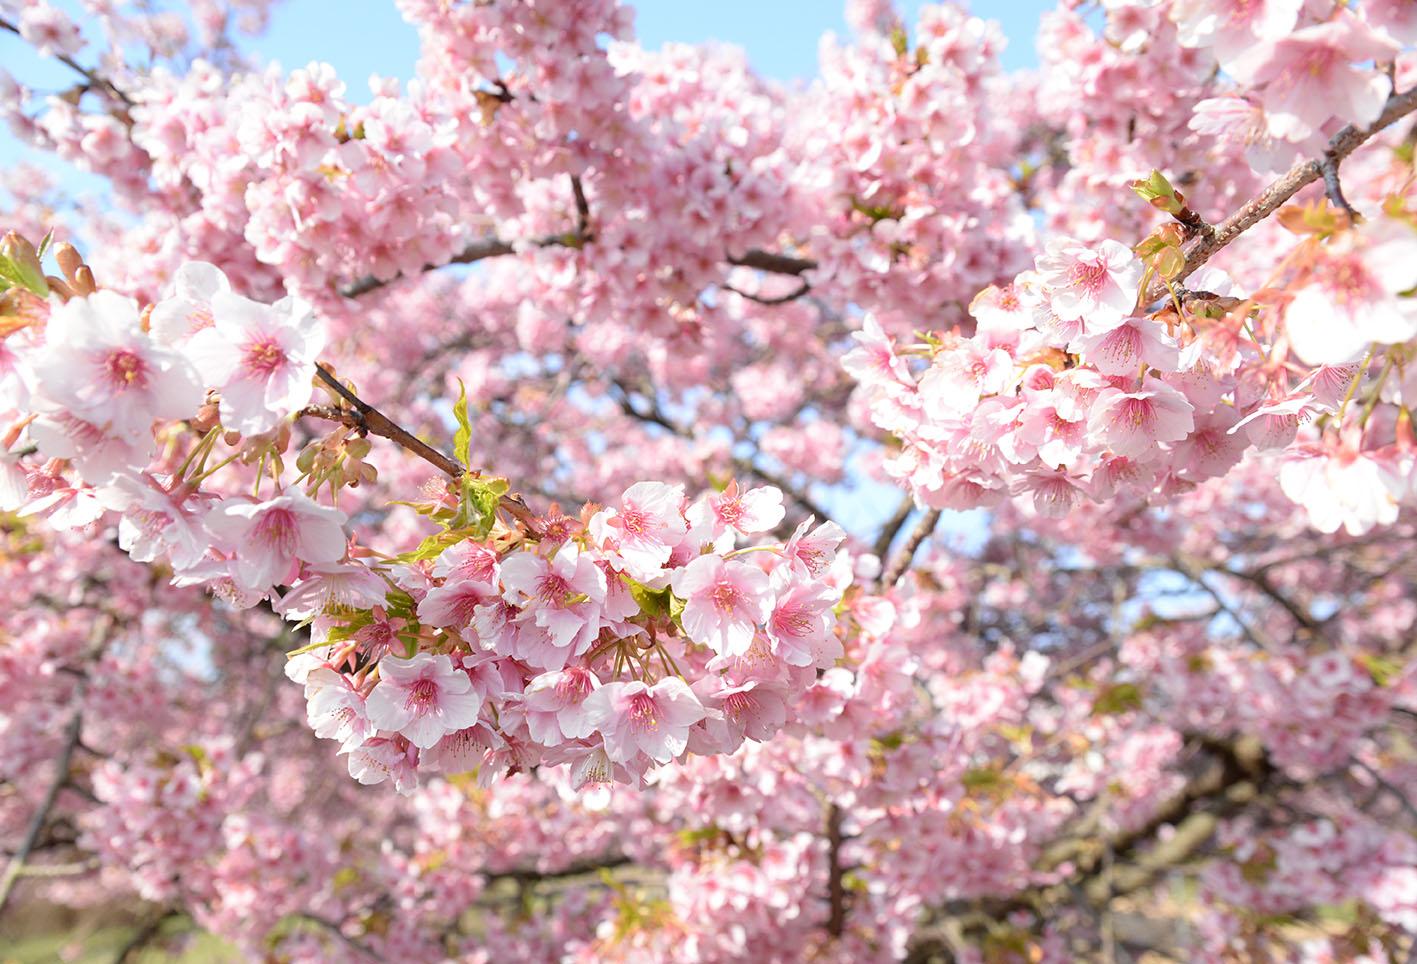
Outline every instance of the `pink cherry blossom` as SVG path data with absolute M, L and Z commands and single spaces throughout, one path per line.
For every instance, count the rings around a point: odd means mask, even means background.
M 588 697 L 602 686 L 599 679 L 591 672 L 581 667 L 569 667 L 564 670 L 549 672 L 536 677 L 528 684 L 524 697 L 527 714 L 527 723 L 533 739 L 544 744 L 588 737 L 594 730 L 586 709 Z
M 1108 325 L 1128 316 L 1134 309 L 1143 269 L 1139 260 L 1128 248 L 1118 242 L 1107 240 L 1091 247 L 1066 238 L 1051 240 L 1036 261 L 1037 270 L 1052 309 L 1064 318 L 1082 318 L 1085 325 Z
M 653 579 L 658 575 L 687 529 L 680 509 L 684 497 L 682 487 L 650 482 L 640 482 L 626 489 L 621 497 L 619 510 L 604 510 L 591 521 L 591 532 L 601 544 L 611 546 L 627 572 L 639 579 Z
M 606 754 L 611 762 L 627 763 L 642 753 L 656 762 L 665 763 L 682 754 L 687 745 L 689 728 L 707 715 L 705 709 L 689 687 L 678 677 L 667 677 L 650 686 L 641 681 L 606 683 L 586 698 L 584 706 L 587 722 L 602 736 Z
M 1391 86 L 1385 77 L 1355 67 L 1353 62 L 1392 57 L 1394 49 L 1391 43 L 1350 14 L 1343 14 L 1332 20 L 1297 30 L 1271 44 L 1256 49 L 1228 66 L 1246 84 L 1265 85 L 1264 102 L 1271 134 L 1288 139 L 1304 139 L 1321 129 L 1332 118 L 1359 126 L 1370 124 L 1381 111 Z
M 1083 357 L 1103 374 L 1119 375 L 1136 373 L 1143 364 L 1162 373 L 1176 371 L 1179 359 L 1179 352 L 1174 341 L 1157 322 L 1145 318 L 1129 317 L 1114 326 L 1092 326 L 1092 334 L 1080 338 L 1080 350 Z
M 186 349 L 207 384 L 221 392 L 221 416 L 224 426 L 247 435 L 270 431 L 281 419 L 311 400 L 316 357 L 326 341 L 324 331 L 307 306 L 289 297 L 269 307 L 228 292 L 218 291 L 210 297 L 213 325 L 194 334 Z
M 770 611 L 769 578 L 762 570 L 741 562 L 726 560 L 716 555 L 700 556 L 675 573 L 671 581 L 674 594 L 685 601 L 681 618 L 685 631 L 692 640 L 708 646 L 721 655 L 731 656 L 746 653 Z
M 761 486 L 740 493 L 736 479 L 730 481 L 722 493 L 708 493 L 695 502 L 684 514 L 690 525 L 715 531 L 732 530 L 744 535 L 771 531 L 780 523 L 785 513 L 780 489 L 770 486 Z
M 406 659 L 388 655 L 379 662 L 380 681 L 370 693 L 366 703 L 366 714 L 371 725 L 382 731 L 400 734 L 422 750 L 432 747 L 447 734 L 474 725 L 483 701 L 473 689 L 468 676 L 455 666 L 447 655 L 418 653 Z
M 204 518 L 204 525 L 227 551 L 235 553 L 231 574 L 243 588 L 260 592 L 289 577 L 296 560 L 312 563 L 334 563 L 345 555 L 344 514 L 336 509 L 319 505 L 301 494 L 289 494 L 258 502 L 227 500 L 213 507 Z
M 505 600 L 520 605 L 529 605 L 536 626 L 544 630 L 550 647 L 556 651 L 554 655 L 544 653 L 528 654 L 524 645 L 520 652 L 548 670 L 560 669 L 568 656 L 579 655 L 587 650 L 600 631 L 600 610 L 607 597 L 606 574 L 573 543 L 565 543 L 550 559 L 528 552 L 515 553 L 501 560 L 501 575 Z
M 181 355 L 156 344 L 141 330 L 136 303 L 111 292 L 101 291 L 85 298 L 75 298 L 53 312 L 46 327 L 46 347 L 34 358 L 35 373 L 42 387 L 41 401 L 75 419 L 85 421 L 106 434 L 129 438 L 148 432 L 154 420 L 186 417 L 201 401 L 201 390 L 191 365 Z
M 1114 391 L 1104 392 L 1092 409 L 1089 422 L 1090 429 L 1101 437 L 1114 454 L 1131 457 L 1150 451 L 1156 443 L 1182 439 L 1194 430 L 1193 406 L 1182 394 L 1159 380 L 1148 377 L 1140 390 L 1133 392 Z

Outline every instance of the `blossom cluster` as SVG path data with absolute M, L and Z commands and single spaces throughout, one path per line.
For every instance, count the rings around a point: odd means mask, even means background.
M 1417 335 L 1417 306 L 1409 292 L 1417 280 L 1417 232 L 1405 222 L 1384 218 L 1340 233 L 1301 270 L 1306 280 L 1280 310 L 1262 310 L 1263 296 L 1249 297 L 1219 269 L 1201 268 L 1186 279 L 1192 289 L 1230 302 L 1228 312 L 1186 308 L 1174 295 L 1152 311 L 1138 307 L 1156 270 L 1118 241 L 1052 240 L 1034 267 L 1006 286 L 986 288 L 972 303 L 973 334 L 948 333 L 902 349 L 869 318 L 843 363 L 864 388 L 874 424 L 900 438 L 903 447 L 885 466 L 928 506 L 957 509 L 996 505 L 1010 496 L 1027 496 L 1041 515 L 1063 515 L 1080 503 L 1164 497 L 1226 474 L 1249 452 L 1283 453 L 1280 474 L 1286 494 L 1307 508 L 1317 529 L 1358 534 L 1395 519 L 1398 504 L 1413 499 L 1410 420 L 1392 420 L 1410 395 L 1405 382 L 1379 391 L 1406 344 Z M 1373 420 L 1379 400 L 1395 406 Z M 1381 377 L 1364 378 L 1375 365 Z
M 1406 0 L 1063 0 L 1040 21 L 1037 71 L 1003 71 L 1004 30 L 952 3 L 926 4 L 910 23 L 886 0 L 848 1 L 850 35 L 822 40 L 818 79 L 784 87 L 731 46 L 635 43 L 630 8 L 614 0 L 397 1 L 421 45 L 414 75 L 357 85 L 328 65 L 253 68 L 226 35 L 262 13 L 264 0 L 203 0 L 188 7 L 91 0 L 81 21 L 47 0 L 0 0 L 0 46 L 26 44 L 75 85 L 26 84 L 23 57 L 0 68 L 0 115 L 18 140 L 101 181 L 113 204 L 77 203 L 50 163 L 0 173 L 2 227 L 28 237 L 83 238 L 90 265 L 63 243 L 0 245 L 0 507 L 0 567 L 1 915 L 36 898 L 69 908 L 128 898 L 222 936 L 249 957 L 299 961 L 1077 959 L 1140 913 L 1171 913 L 1149 890 L 1189 895 L 1163 952 L 1179 959 L 1400 959 L 1413 940 L 1413 596 L 1413 124 L 1417 23 Z M 870 475 L 901 481 L 927 508 L 989 508 L 964 520 L 913 507 Z M 173 942 L 186 923 L 163 915 L 151 941 Z
M 315 641 L 293 660 L 287 674 L 304 685 L 315 734 L 339 741 L 352 775 L 365 784 L 390 780 L 405 793 L 417 785 L 419 772 L 479 773 L 483 779 L 540 765 L 570 764 L 576 785 L 642 781 L 648 770 L 691 754 L 730 754 L 746 740 L 767 741 L 798 714 L 798 701 L 843 652 L 834 611 L 851 576 L 836 551 L 845 534 L 833 523 L 803 522 L 786 543 L 735 547 L 737 540 L 773 531 L 783 517 L 781 493 L 767 486 L 740 492 L 736 484 L 688 503 L 680 486 L 643 481 L 626 490 L 615 508 L 600 508 L 582 519 L 547 518 L 533 540 L 457 541 L 431 557 L 414 556 L 385 572 L 308 570 L 276 605 L 289 618 L 312 618 Z
M 486 778 L 543 763 L 571 763 L 581 784 L 642 779 L 649 768 L 694 753 L 731 753 L 746 739 L 767 740 L 787 723 L 798 698 L 842 653 L 834 611 L 851 579 L 838 525 L 804 520 L 786 544 L 737 545 L 777 529 L 785 515 L 781 491 L 768 486 L 740 491 L 736 482 L 690 502 L 680 486 L 645 481 L 626 489 L 617 507 L 531 519 L 526 529 L 497 525 L 496 506 L 506 487 L 467 476 L 458 501 L 425 509 L 445 530 L 385 565 L 351 553 L 344 512 L 282 482 L 276 437 L 310 397 L 323 331 L 298 299 L 263 305 L 233 293 L 225 276 L 211 265 L 193 263 L 179 271 L 172 294 L 140 315 L 137 303 L 107 291 L 76 292 L 54 306 L 25 289 L 34 318 L 7 337 L 12 406 L 21 417 L 12 444 L 31 443 L 42 463 L 28 473 L 19 457 L 7 462 L 21 515 L 43 513 L 59 525 L 82 526 L 115 512 L 121 546 L 139 561 L 167 563 L 178 584 L 211 586 L 245 607 L 270 598 L 276 610 L 315 634 L 289 671 L 305 687 L 312 729 L 339 742 L 354 778 L 412 789 L 419 769 L 458 773 L 482 768 Z M 213 423 L 174 472 L 157 473 L 159 443 L 174 436 L 182 419 Z M 254 497 L 222 491 L 220 470 L 240 458 L 257 462 Z M 233 454 L 206 467 L 221 434 Z M 318 474 L 317 456 L 302 457 L 302 478 Z M 268 467 L 273 491 L 259 498 Z

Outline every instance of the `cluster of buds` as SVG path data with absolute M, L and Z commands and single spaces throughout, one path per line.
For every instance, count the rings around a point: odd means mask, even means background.
M 306 481 L 306 493 L 313 497 L 324 487 L 328 487 L 332 498 L 344 487 L 356 488 L 360 486 L 373 484 L 378 478 L 377 468 L 365 460 L 372 449 L 372 443 L 367 439 L 342 428 L 322 438 L 316 439 L 306 444 L 297 457 L 296 467 Z

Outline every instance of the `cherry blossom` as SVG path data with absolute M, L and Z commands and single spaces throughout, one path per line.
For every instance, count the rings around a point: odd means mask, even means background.
M 607 683 L 586 698 L 584 710 L 588 723 L 603 736 L 605 751 L 610 761 L 628 763 L 641 753 L 658 762 L 666 762 L 683 753 L 687 745 L 689 727 L 705 717 L 706 711 L 687 685 L 678 678 L 668 677 L 650 686 L 641 681 Z
M 287 578 L 297 560 L 312 563 L 336 562 L 345 555 L 344 514 L 331 507 L 319 505 L 299 493 L 279 496 L 262 502 L 225 501 L 209 510 L 203 520 L 204 525 L 218 541 L 218 545 L 235 554 L 230 572 L 242 587 L 259 592 Z
M 706 644 L 720 655 L 741 655 L 747 652 L 754 639 L 758 626 L 769 617 L 769 576 L 744 562 L 728 561 L 713 555 L 699 557 L 675 573 L 671 584 L 676 595 L 685 601 L 682 618 L 686 633 L 695 641 Z
M 288 298 L 270 307 L 227 292 L 217 291 L 211 298 L 212 325 L 192 335 L 186 350 L 207 382 L 220 388 L 223 425 L 246 435 L 269 431 L 279 420 L 308 402 L 313 391 L 310 383 L 315 373 L 315 360 L 325 341 L 323 331 L 300 303 Z
M 468 677 L 455 667 L 448 656 L 419 653 L 406 659 L 389 656 L 380 661 L 380 680 L 370 693 L 364 706 L 370 726 L 406 737 L 414 746 L 424 749 L 432 747 L 447 734 L 476 723 L 481 702 Z

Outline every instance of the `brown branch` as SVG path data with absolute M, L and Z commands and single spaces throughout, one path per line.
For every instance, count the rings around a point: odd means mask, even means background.
M 846 839 L 842 832 L 843 812 L 835 802 L 829 805 L 826 821 L 826 834 L 828 845 L 828 892 L 829 914 L 824 927 L 833 938 L 840 938 L 845 930 L 847 911 L 847 895 L 845 885 L 845 868 L 841 859 L 841 848 Z
M 390 440 L 433 465 L 455 481 L 469 471 L 456 461 L 424 442 L 361 399 L 323 366 L 316 363 L 317 377 L 352 408 L 323 405 L 310 405 L 298 412 L 296 417 L 309 416 L 338 422 Z M 502 510 L 532 528 L 535 517 L 519 495 L 508 493 L 501 497 L 499 504 Z
M 4 913 L 27 860 L 35 846 L 63 787 L 68 783 L 70 767 L 82 725 L 82 709 L 76 709 L 65 731 L 60 753 L 55 763 L 53 777 L 32 818 L 19 845 L 0 880 L 0 914 Z
M 318 378 L 349 405 L 353 411 L 327 406 L 309 406 L 301 411 L 300 415 L 310 415 L 341 422 L 390 440 L 433 465 L 453 479 L 458 478 L 467 470 L 456 461 L 416 437 L 357 396 L 322 365 L 316 364 Z
M 130 96 L 108 79 L 88 68 L 84 67 L 66 54 L 58 53 L 53 57 L 86 79 L 90 89 L 103 90 L 130 108 L 135 104 Z M 19 28 L 13 23 L 0 16 L 0 28 L 23 38 Z M 131 119 L 127 122 L 131 126 Z
M 753 268 L 771 273 L 799 276 L 818 267 L 818 262 L 811 259 L 799 258 L 758 249 L 751 249 L 740 256 L 729 255 L 725 259 L 730 265 Z
M 731 285 L 725 284 L 720 287 L 724 290 L 756 303 L 767 306 L 775 306 L 785 304 L 801 298 L 810 292 L 811 286 L 806 280 L 802 280 L 798 286 L 786 294 L 779 296 L 768 296 L 747 292 Z
M 951 937 L 957 937 L 963 919 L 982 927 L 1020 911 L 1046 914 L 1046 909 L 1080 893 L 1098 906 L 1147 886 L 1163 871 L 1188 859 L 1212 837 L 1220 821 L 1240 811 L 1273 787 L 1278 775 L 1258 741 L 1244 738 L 1228 743 L 1200 737 L 1198 742 L 1211 754 L 1205 767 L 1174 797 L 1167 801 L 1140 827 L 1101 840 L 1084 825 L 1045 851 L 1038 864 L 1047 871 L 1071 863 L 1070 872 L 1059 882 L 1024 891 L 1009 898 L 984 902 L 973 911 L 945 911 L 925 924 L 913 938 L 905 961 L 927 963 L 950 953 Z M 1164 841 L 1155 842 L 1159 830 L 1172 825 L 1176 831 Z
M 515 252 L 516 248 L 512 243 L 493 237 L 471 243 L 444 264 L 469 264 L 489 258 L 508 255 Z M 387 285 L 405 276 L 401 273 L 389 279 L 381 279 L 371 276 L 363 278 L 341 289 L 339 293 L 349 298 L 357 298 Z M 545 247 L 560 243 L 564 240 L 563 234 L 530 242 L 535 246 Z M 434 270 L 441 265 L 427 264 L 420 270 L 426 272 Z
M 302 919 L 322 927 L 338 938 L 352 950 L 361 956 L 377 962 L 386 960 L 362 942 L 344 933 L 340 925 L 334 921 L 309 912 L 302 912 L 298 916 Z
M 877 588 L 882 591 L 887 591 L 895 586 L 908 570 L 919 547 L 934 531 L 942 514 L 941 510 L 931 509 L 920 516 L 911 532 L 883 573 Z
M 1212 571 L 1233 577 L 1249 583 L 1284 609 L 1298 625 L 1312 632 L 1321 631 L 1321 623 L 1277 588 L 1269 578 L 1264 568 L 1251 572 L 1233 570 L 1215 567 Z
M 424 265 L 421 274 L 452 264 L 471 264 L 486 259 L 514 254 L 519 248 L 580 247 L 593 239 L 587 228 L 589 215 L 588 206 L 583 211 L 584 195 L 578 178 L 572 182 L 577 195 L 576 200 L 579 224 L 576 231 L 541 236 L 518 244 L 494 237 L 472 242 L 445 263 Z M 736 266 L 749 267 L 772 273 L 798 276 L 818 266 L 816 261 L 752 249 L 740 257 L 728 256 L 725 260 Z M 349 298 L 358 298 L 406 276 L 400 273 L 386 280 L 369 275 L 340 289 L 341 294 Z M 807 294 L 805 288 L 793 298 Z
M 489 880 L 507 879 L 523 883 L 535 883 L 543 881 L 560 880 L 577 877 L 603 870 L 609 870 L 633 864 L 632 859 L 625 855 L 614 854 L 598 859 L 576 861 L 556 871 L 541 871 L 533 869 L 515 869 L 484 874 Z
M 564 247 L 579 248 L 595 238 L 590 229 L 590 212 L 582 181 L 578 175 L 572 175 L 570 179 L 577 217 L 577 225 L 573 231 L 550 234 L 524 242 L 519 246 L 539 248 Z M 487 259 L 516 253 L 519 245 L 494 237 L 472 242 L 442 265 L 427 264 L 420 270 L 425 273 L 449 264 L 470 264 Z M 341 289 L 340 293 L 349 298 L 356 298 L 383 287 L 405 276 L 401 273 L 388 280 L 367 276 Z
M 0 881 L 0 916 L 4 913 L 28 858 L 35 848 L 61 792 L 65 787 L 71 785 L 70 772 L 73 756 L 80 742 L 83 719 L 83 703 L 88 681 L 86 668 L 79 671 L 73 695 L 74 713 L 65 729 L 59 754 L 55 762 L 52 779 L 28 825 L 19 846 L 13 854 Z M 91 637 L 81 660 L 85 667 L 100 654 L 115 621 L 110 617 L 96 619 L 91 630 Z
M 1214 228 L 1212 233 L 1198 237 L 1188 251 L 1184 267 L 1176 281 L 1180 282 L 1247 230 L 1266 218 L 1306 186 L 1324 177 L 1326 167 L 1332 171 L 1335 182 L 1338 164 L 1374 135 L 1417 109 L 1417 86 L 1405 92 L 1391 96 L 1379 118 L 1366 129 L 1347 125 L 1332 137 L 1322 158 L 1297 161 L 1287 172 Z M 1166 287 L 1160 280 L 1149 285 L 1145 301 L 1152 302 L 1166 296 Z
M 577 234 L 580 238 L 589 240 L 591 236 L 589 228 L 590 216 L 589 206 L 581 178 L 577 175 L 571 175 L 570 179 L 577 213 Z
M 163 911 L 136 930 L 119 949 L 114 959 L 114 964 L 124 964 L 139 951 L 143 950 L 157 937 L 160 930 L 167 921 L 184 916 L 181 912 L 173 909 Z
M 751 459 L 742 457 L 733 457 L 732 462 L 735 471 L 749 475 L 778 488 L 802 509 L 823 521 L 830 520 L 830 515 L 811 496 L 777 474 L 760 466 Z M 609 383 L 616 391 L 616 400 L 624 414 L 640 421 L 657 425 L 679 437 L 692 440 L 695 434 L 689 429 L 675 423 L 664 414 L 654 400 L 650 399 L 650 409 L 646 413 L 635 406 L 630 396 L 630 388 L 616 379 Z
M 1359 220 L 1360 215 L 1347 200 L 1343 193 L 1339 175 L 1339 160 L 1330 151 L 1325 153 L 1320 165 L 1320 169 L 1325 189 L 1325 194 L 1333 205 L 1343 211 L 1348 217 L 1351 223 L 1355 223 Z
M 884 524 L 873 546 L 873 553 L 881 560 L 885 559 L 890 547 L 901 529 L 909 518 L 914 508 L 914 500 L 908 493 L 902 499 L 894 513 Z

